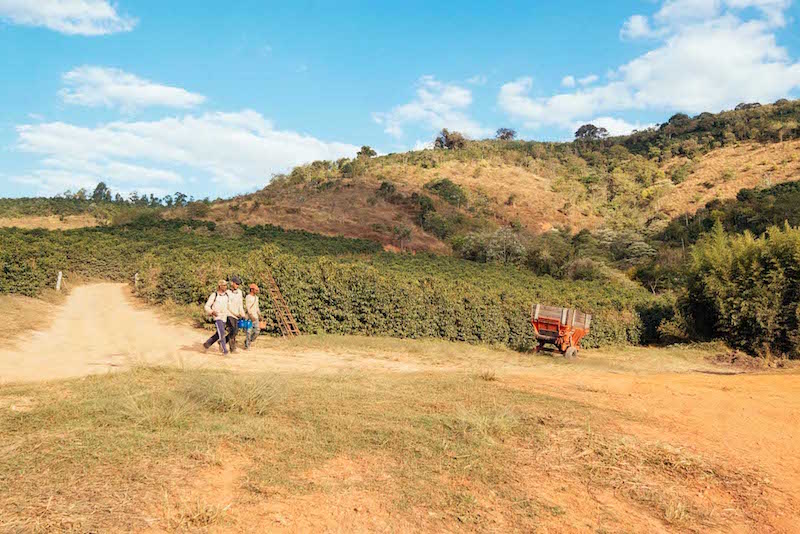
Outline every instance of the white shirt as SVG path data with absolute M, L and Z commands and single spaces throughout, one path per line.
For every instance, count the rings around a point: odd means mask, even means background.
M 214 320 L 218 320 L 227 321 L 227 318 L 230 313 L 229 311 L 230 297 L 227 292 L 223 293 L 216 291 L 211 294 L 204 307 L 204 309 L 207 315 L 212 316 L 212 311 L 217 313 L 213 317 Z
M 257 322 L 259 319 L 259 301 L 257 296 L 249 294 L 245 298 L 245 305 L 248 316 L 252 321 Z
M 237 317 L 238 318 L 245 318 L 245 313 L 243 303 L 243 297 L 242 293 L 240 289 L 234 290 L 228 290 L 227 293 L 229 297 L 229 314 Z

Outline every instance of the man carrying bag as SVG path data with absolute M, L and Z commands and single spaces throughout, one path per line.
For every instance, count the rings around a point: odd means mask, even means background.
M 228 322 L 229 330 L 228 339 L 231 353 L 236 352 L 236 339 L 239 329 L 238 321 L 245 318 L 244 301 L 244 297 L 239 287 L 242 282 L 240 276 L 231 276 L 231 289 L 227 291 L 229 299 L 229 309 Z
M 228 355 L 227 338 L 225 334 L 226 324 L 229 325 L 229 315 L 230 297 L 227 288 L 227 282 L 224 280 L 220 280 L 216 291 L 209 296 L 204 308 L 206 314 L 213 320 L 216 330 L 215 334 L 208 339 L 203 345 L 206 350 L 210 348 L 213 344 L 219 341 L 220 349 L 224 355 Z

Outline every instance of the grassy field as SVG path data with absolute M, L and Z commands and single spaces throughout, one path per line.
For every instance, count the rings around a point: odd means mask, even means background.
M 263 337 L 256 349 L 225 358 L 198 350 L 205 333 L 166 319 L 174 310 L 158 315 L 140 302 L 126 313 L 119 307 L 129 299 L 116 285 L 77 287 L 62 306 L 16 297 L 2 297 L 7 310 L 42 327 L 56 315 L 55 324 L 40 333 L 4 340 L 20 349 L 0 351 L 9 371 L 26 362 L 39 374 L 65 363 L 66 354 L 87 354 L 74 362 L 79 378 L 0 385 L 0 532 L 206 531 L 211 532 L 307 531 L 636 532 L 791 532 L 799 517 L 800 436 L 794 414 L 800 413 L 800 375 L 794 370 L 749 372 L 710 361 L 728 349 L 718 344 L 589 349 L 573 362 L 551 354 L 525 354 L 505 348 L 443 341 L 332 335 L 306 335 L 293 341 Z M 130 332 L 91 331 L 100 319 L 91 314 L 120 316 Z M 141 340 L 158 337 L 154 346 Z
M 422 529 L 426 530 L 529 531 L 545 526 L 573 530 L 593 524 L 606 531 L 625 531 L 626 521 L 657 530 L 708 530 L 758 517 L 762 482 L 748 469 L 733 470 L 676 447 L 619 433 L 619 421 L 629 416 L 576 401 L 511 388 L 493 371 L 454 373 L 368 373 L 355 371 L 325 376 L 310 374 L 235 374 L 213 370 L 140 368 L 127 372 L 63 382 L 5 387 L 0 391 L 0 471 L 0 531 L 70 531 L 215 529 L 249 531 L 267 528 Z M 592 502 L 580 504 L 582 496 L 612 500 L 604 518 L 585 517 Z M 720 497 L 732 508 L 721 515 L 718 508 Z M 718 497 L 708 503 L 708 490 Z

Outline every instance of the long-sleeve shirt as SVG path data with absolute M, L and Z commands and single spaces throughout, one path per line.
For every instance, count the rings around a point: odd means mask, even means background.
M 229 295 L 229 315 L 233 315 L 239 318 L 245 318 L 245 312 L 243 304 L 243 297 L 242 293 L 240 289 L 234 290 L 228 290 L 227 294 Z
M 258 322 L 260 314 L 258 297 L 254 295 L 248 294 L 245 298 L 245 306 L 248 317 L 254 322 Z
M 204 307 L 204 309 L 207 315 L 212 316 L 212 312 L 216 312 L 216 316 L 212 317 L 217 320 L 227 321 L 227 318 L 230 314 L 229 310 L 230 298 L 228 292 L 221 293 L 217 291 L 210 295 Z

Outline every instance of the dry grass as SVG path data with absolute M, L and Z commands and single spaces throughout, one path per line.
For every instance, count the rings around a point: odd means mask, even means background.
M 495 369 L 485 369 L 480 371 L 477 375 L 479 379 L 490 382 L 496 381 L 498 379 Z
M 165 518 L 166 528 L 172 531 L 183 531 L 203 529 L 224 524 L 226 517 L 231 505 L 224 505 L 210 504 L 198 499 L 193 500 L 189 502 L 181 502 L 175 503 L 171 502 L 168 496 L 165 496 L 164 512 Z
M 796 156 L 800 151 L 800 141 L 794 140 L 781 143 L 763 144 L 743 144 L 714 150 L 698 158 L 693 166 L 693 171 L 687 180 L 671 189 L 667 195 L 660 200 L 660 207 L 666 213 L 673 216 L 686 212 L 693 213 L 715 197 L 722 200 L 734 198 L 740 189 L 745 188 L 766 187 L 797 179 L 800 166 L 796 160 Z M 676 157 L 668 166 L 668 170 L 682 164 L 686 161 Z M 704 183 L 710 183 L 713 187 L 704 187 Z
M 206 529 L 234 523 L 244 528 L 278 497 L 295 517 L 312 517 L 345 495 L 359 496 L 355 502 L 369 502 L 393 524 L 434 531 L 465 525 L 471 530 L 531 530 L 551 521 L 577 520 L 575 511 L 555 502 L 536 484 L 557 477 L 589 492 L 611 489 L 617 495 L 621 526 L 627 521 L 624 510 L 644 509 L 646 515 L 666 525 L 695 530 L 727 524 L 745 524 L 758 514 L 759 482 L 748 472 L 731 472 L 680 449 L 620 435 L 614 428 L 621 415 L 552 397 L 508 389 L 496 381 L 466 373 L 369 374 L 354 372 L 335 375 L 237 375 L 220 371 L 192 371 L 155 368 L 51 384 L 2 387 L 3 396 L 32 398 L 32 408 L 26 412 L 0 410 L 0 531 L 102 530 L 158 528 L 172 530 Z M 221 446 L 243 459 L 239 480 L 229 488 L 235 497 L 220 502 L 213 485 L 207 487 L 197 473 L 229 467 L 229 455 L 219 453 Z M 716 513 L 718 503 L 698 498 L 698 488 L 711 488 L 723 497 L 732 512 Z
M 94 216 L 86 215 L 74 215 L 61 217 L 56 215 L 50 216 L 31 216 L 15 218 L 6 218 L 0 217 L 0 228 L 9 227 L 13 227 L 29 229 L 66 230 L 87 227 L 93 227 L 98 226 L 98 221 Z
M 446 176 L 467 190 L 473 207 L 477 206 L 485 222 L 506 226 L 512 221 L 519 220 L 532 231 L 537 232 L 560 226 L 568 226 L 575 230 L 598 227 L 603 222 L 592 199 L 577 207 L 570 205 L 570 194 L 556 193 L 553 188 L 573 188 L 578 196 L 586 192 L 578 181 L 558 182 L 565 172 L 556 162 L 531 160 L 525 165 L 494 158 L 472 161 L 443 161 L 431 168 L 403 164 L 397 160 L 374 160 L 368 176 L 345 180 L 331 187 L 316 190 L 312 187 L 286 185 L 271 188 L 266 192 L 214 204 L 208 218 L 220 222 L 240 221 L 249 224 L 271 224 L 329 235 L 342 235 L 376 240 L 394 251 L 396 245 L 391 230 L 394 226 L 405 226 L 413 231 L 407 247 L 411 250 L 427 250 L 446 253 L 451 249 L 447 244 L 422 231 L 415 222 L 415 209 L 378 199 L 375 194 L 383 180 L 391 180 L 402 194 L 424 193 L 424 184 Z M 714 150 L 697 158 L 692 164 L 692 172 L 684 182 L 673 187 L 671 183 L 653 208 L 670 216 L 692 213 L 714 198 L 732 199 L 741 188 L 763 187 L 795 179 L 800 168 L 800 141 L 794 140 L 781 143 L 735 145 Z M 666 174 L 690 161 L 682 157 L 674 157 L 662 167 Z M 186 215 L 177 209 L 171 216 Z
M 63 302 L 65 297 L 63 293 L 58 293 L 53 290 L 46 290 L 37 299 L 16 295 L 0 295 L 0 309 L 5 310 L 6 320 L 4 326 L 0 331 L 0 341 L 8 342 L 21 340 L 32 331 L 43 330 L 50 324 L 54 315 L 58 310 L 58 305 Z

